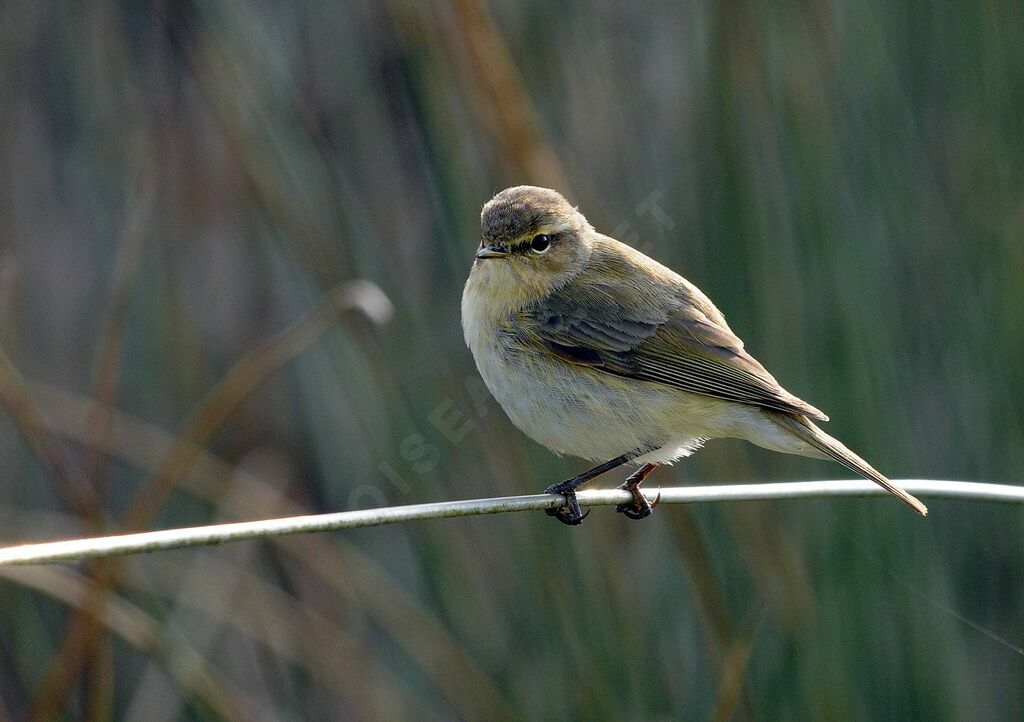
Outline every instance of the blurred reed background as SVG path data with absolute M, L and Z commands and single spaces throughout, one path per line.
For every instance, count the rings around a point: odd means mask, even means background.
M 1022 482 L 1024 460 L 1024 11 L 1020 3 L 755 2 L 591 3 L 498 2 L 212 2 L 0 4 L 0 533 L 4 543 L 378 505 L 532 492 L 584 468 L 583 461 L 556 458 L 517 432 L 484 393 L 462 339 L 458 301 L 478 235 L 478 208 L 499 188 L 529 182 L 561 188 L 598 228 L 639 246 L 706 289 L 753 351 L 789 389 L 833 415 L 829 429 L 892 476 Z M 0 716 L 79 719 L 684 718 L 848 718 L 1021 719 L 1024 707 L 1024 573 L 1022 510 L 981 503 L 933 501 L 924 520 L 889 498 L 664 508 L 640 524 L 598 509 L 581 528 L 569 529 L 538 513 L 420 523 L 67 567 L 7 570 L 0 574 Z M 717 442 L 658 478 L 665 484 L 845 477 L 837 466 L 767 453 L 739 442 Z

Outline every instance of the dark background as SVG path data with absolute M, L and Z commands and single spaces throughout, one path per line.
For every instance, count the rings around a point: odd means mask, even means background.
M 752 352 L 792 391 L 833 416 L 828 429 L 892 477 L 1020 482 L 1024 464 L 1024 7 L 1021 3 L 757 2 L 652 3 L 442 2 L 220 2 L 2 3 L 0 12 L 0 538 L 7 543 L 379 505 L 535 492 L 586 467 L 580 460 L 557 458 L 516 431 L 482 389 L 462 337 L 458 302 L 478 238 L 478 209 L 498 189 L 526 182 L 558 187 L 596 224 L 681 272 L 713 297 Z M 663 507 L 641 524 L 599 509 L 577 530 L 535 513 L 428 522 L 132 558 L 113 566 L 70 566 L 0 571 L 0 715 L 104 719 L 249 718 L 848 718 L 1021 719 L 1024 706 L 1024 563 L 1022 511 L 990 503 L 930 500 L 927 520 L 888 498 Z M 662 485 L 845 477 L 841 468 L 722 440 L 657 477 Z

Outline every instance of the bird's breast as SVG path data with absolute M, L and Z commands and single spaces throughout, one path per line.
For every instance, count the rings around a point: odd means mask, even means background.
M 707 436 L 707 402 L 717 405 L 713 399 L 704 399 L 665 387 L 621 378 L 579 365 L 568 363 L 551 354 L 524 343 L 515 331 L 510 314 L 503 318 L 480 305 L 474 305 L 468 286 L 463 301 L 463 325 L 465 337 L 485 384 L 515 425 L 534 440 L 557 452 L 594 460 L 606 460 L 640 447 L 668 448 L 661 460 L 675 458 L 693 449 Z

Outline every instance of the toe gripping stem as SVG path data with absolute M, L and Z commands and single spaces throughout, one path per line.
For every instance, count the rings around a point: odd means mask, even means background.
M 643 519 L 651 515 L 653 508 L 660 502 L 660 493 L 652 505 L 640 489 L 640 485 L 652 472 L 656 468 L 656 464 L 647 463 L 643 465 L 632 474 L 626 480 L 619 488 L 629 491 L 633 497 L 631 502 L 618 505 L 616 511 L 624 514 L 627 518 L 635 520 Z
M 559 507 L 545 509 L 545 513 L 556 518 L 561 522 L 571 526 L 580 525 L 590 512 L 583 513 L 580 507 L 576 493 L 576 489 L 596 477 L 612 469 L 616 468 L 651 450 L 643 447 L 622 455 L 589 470 L 575 477 L 550 486 L 545 490 L 545 494 L 562 494 L 565 499 L 565 504 Z M 644 466 L 630 477 L 631 480 L 642 470 L 651 464 Z M 651 472 L 647 471 L 639 481 Z M 645 504 L 647 500 L 640 494 Z M 648 504 L 648 510 L 646 515 L 650 513 Z

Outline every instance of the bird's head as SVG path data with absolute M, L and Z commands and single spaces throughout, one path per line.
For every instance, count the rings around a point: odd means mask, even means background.
M 587 262 L 593 245 L 593 229 L 582 214 L 559 193 L 549 189 L 531 186 L 516 186 L 500 192 L 484 205 L 481 215 L 481 242 L 476 254 L 472 274 L 481 276 L 486 281 L 491 293 L 527 298 L 543 296 L 579 272 Z

